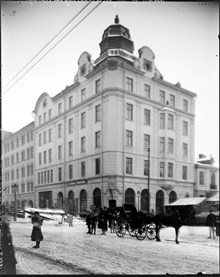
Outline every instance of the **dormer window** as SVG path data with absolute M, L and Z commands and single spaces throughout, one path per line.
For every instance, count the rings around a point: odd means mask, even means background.
M 83 76 L 86 74 L 86 64 L 83 64 L 80 68 L 80 75 Z
M 145 59 L 143 61 L 143 66 L 144 70 L 151 72 L 152 70 L 152 62 Z

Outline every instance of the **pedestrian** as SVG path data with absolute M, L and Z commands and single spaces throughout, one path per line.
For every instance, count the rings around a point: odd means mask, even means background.
M 1 244 L 1 248 L 3 256 L 2 262 L 3 260 L 3 266 L 0 272 L 0 275 L 16 275 L 16 267 L 17 261 L 15 257 L 15 253 L 12 241 L 12 237 L 9 225 L 10 225 L 10 219 L 9 215 L 5 213 L 5 214 L 2 215 L 2 227 Z
M 88 230 L 87 234 L 92 234 L 91 229 L 91 215 L 90 211 L 87 211 L 86 222 L 86 223 Z
M 103 210 L 101 207 L 99 214 L 98 228 L 102 230 L 101 236 L 102 235 L 106 235 L 107 227 L 107 209 L 105 206 Z
M 73 212 L 71 211 L 68 218 L 69 226 L 69 227 L 73 227 Z
M 38 212 L 34 212 L 34 215 L 32 217 L 32 221 L 33 227 L 32 231 L 31 238 L 32 241 L 36 241 L 36 245 L 32 248 L 39 248 L 40 246 L 40 242 L 43 241 L 43 235 L 41 229 L 41 227 L 43 223 L 43 219 L 39 214 Z
M 215 229 L 214 229 L 216 225 L 216 217 L 214 213 L 213 214 L 213 210 L 210 210 L 210 212 L 206 219 L 206 225 L 209 226 L 209 237 L 207 238 L 211 238 L 213 235 L 213 239 L 215 239 Z
M 91 216 L 91 233 L 95 235 L 96 233 L 96 228 L 98 220 L 97 216 L 94 211 L 93 213 L 92 211 Z

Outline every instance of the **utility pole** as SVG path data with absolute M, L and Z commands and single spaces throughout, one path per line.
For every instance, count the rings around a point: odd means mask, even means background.
M 148 203 L 149 213 L 150 211 L 150 147 L 148 147 Z
M 16 184 L 12 185 L 12 186 L 14 194 L 14 221 L 18 220 L 17 219 L 17 205 L 16 201 L 17 203 L 16 196 L 17 188 L 17 184 Z

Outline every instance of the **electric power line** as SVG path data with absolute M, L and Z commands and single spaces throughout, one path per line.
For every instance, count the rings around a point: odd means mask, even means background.
M 66 27 L 85 9 L 89 4 L 91 4 L 92 1 L 91 1 L 72 18 L 57 34 L 41 49 L 26 65 L 3 87 L 9 86 L 7 85 L 11 83 L 12 79 L 13 81 L 31 62 L 49 45 Z M 99 3 L 96 7 L 91 10 L 91 12 L 90 12 L 73 28 L 53 47 L 36 63 L 27 71 L 10 87 L 3 93 L 3 95 L 9 90 L 24 76 L 40 61 L 44 58 L 47 54 L 48 53 L 61 41 L 76 27 L 95 9 L 102 3 Z

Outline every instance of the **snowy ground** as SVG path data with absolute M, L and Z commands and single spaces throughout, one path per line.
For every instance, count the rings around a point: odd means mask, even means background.
M 117 235 L 108 231 L 106 236 L 102 236 L 98 228 L 96 235 L 86 235 L 87 229 L 85 222 L 75 219 L 73 223 L 74 227 L 69 227 L 67 223 L 61 225 L 57 225 L 46 220 L 41 228 L 44 236 L 44 240 L 41 244 L 40 249 L 32 249 L 35 244 L 30 238 L 32 227 L 30 219 L 18 219 L 17 222 L 11 222 L 11 230 L 17 258 L 18 262 L 17 268 L 18 274 L 114 274 L 143 274 L 147 275 L 154 274 L 196 274 L 203 271 L 207 274 L 215 274 L 219 273 L 219 237 L 217 236 L 215 240 L 211 239 L 207 239 L 208 233 L 208 227 L 193 227 L 183 226 L 180 230 L 179 240 L 180 244 L 175 244 L 175 232 L 173 228 L 165 228 L 160 231 L 161 242 L 152 241 L 147 239 L 140 241 L 128 235 L 122 238 L 117 237 Z

